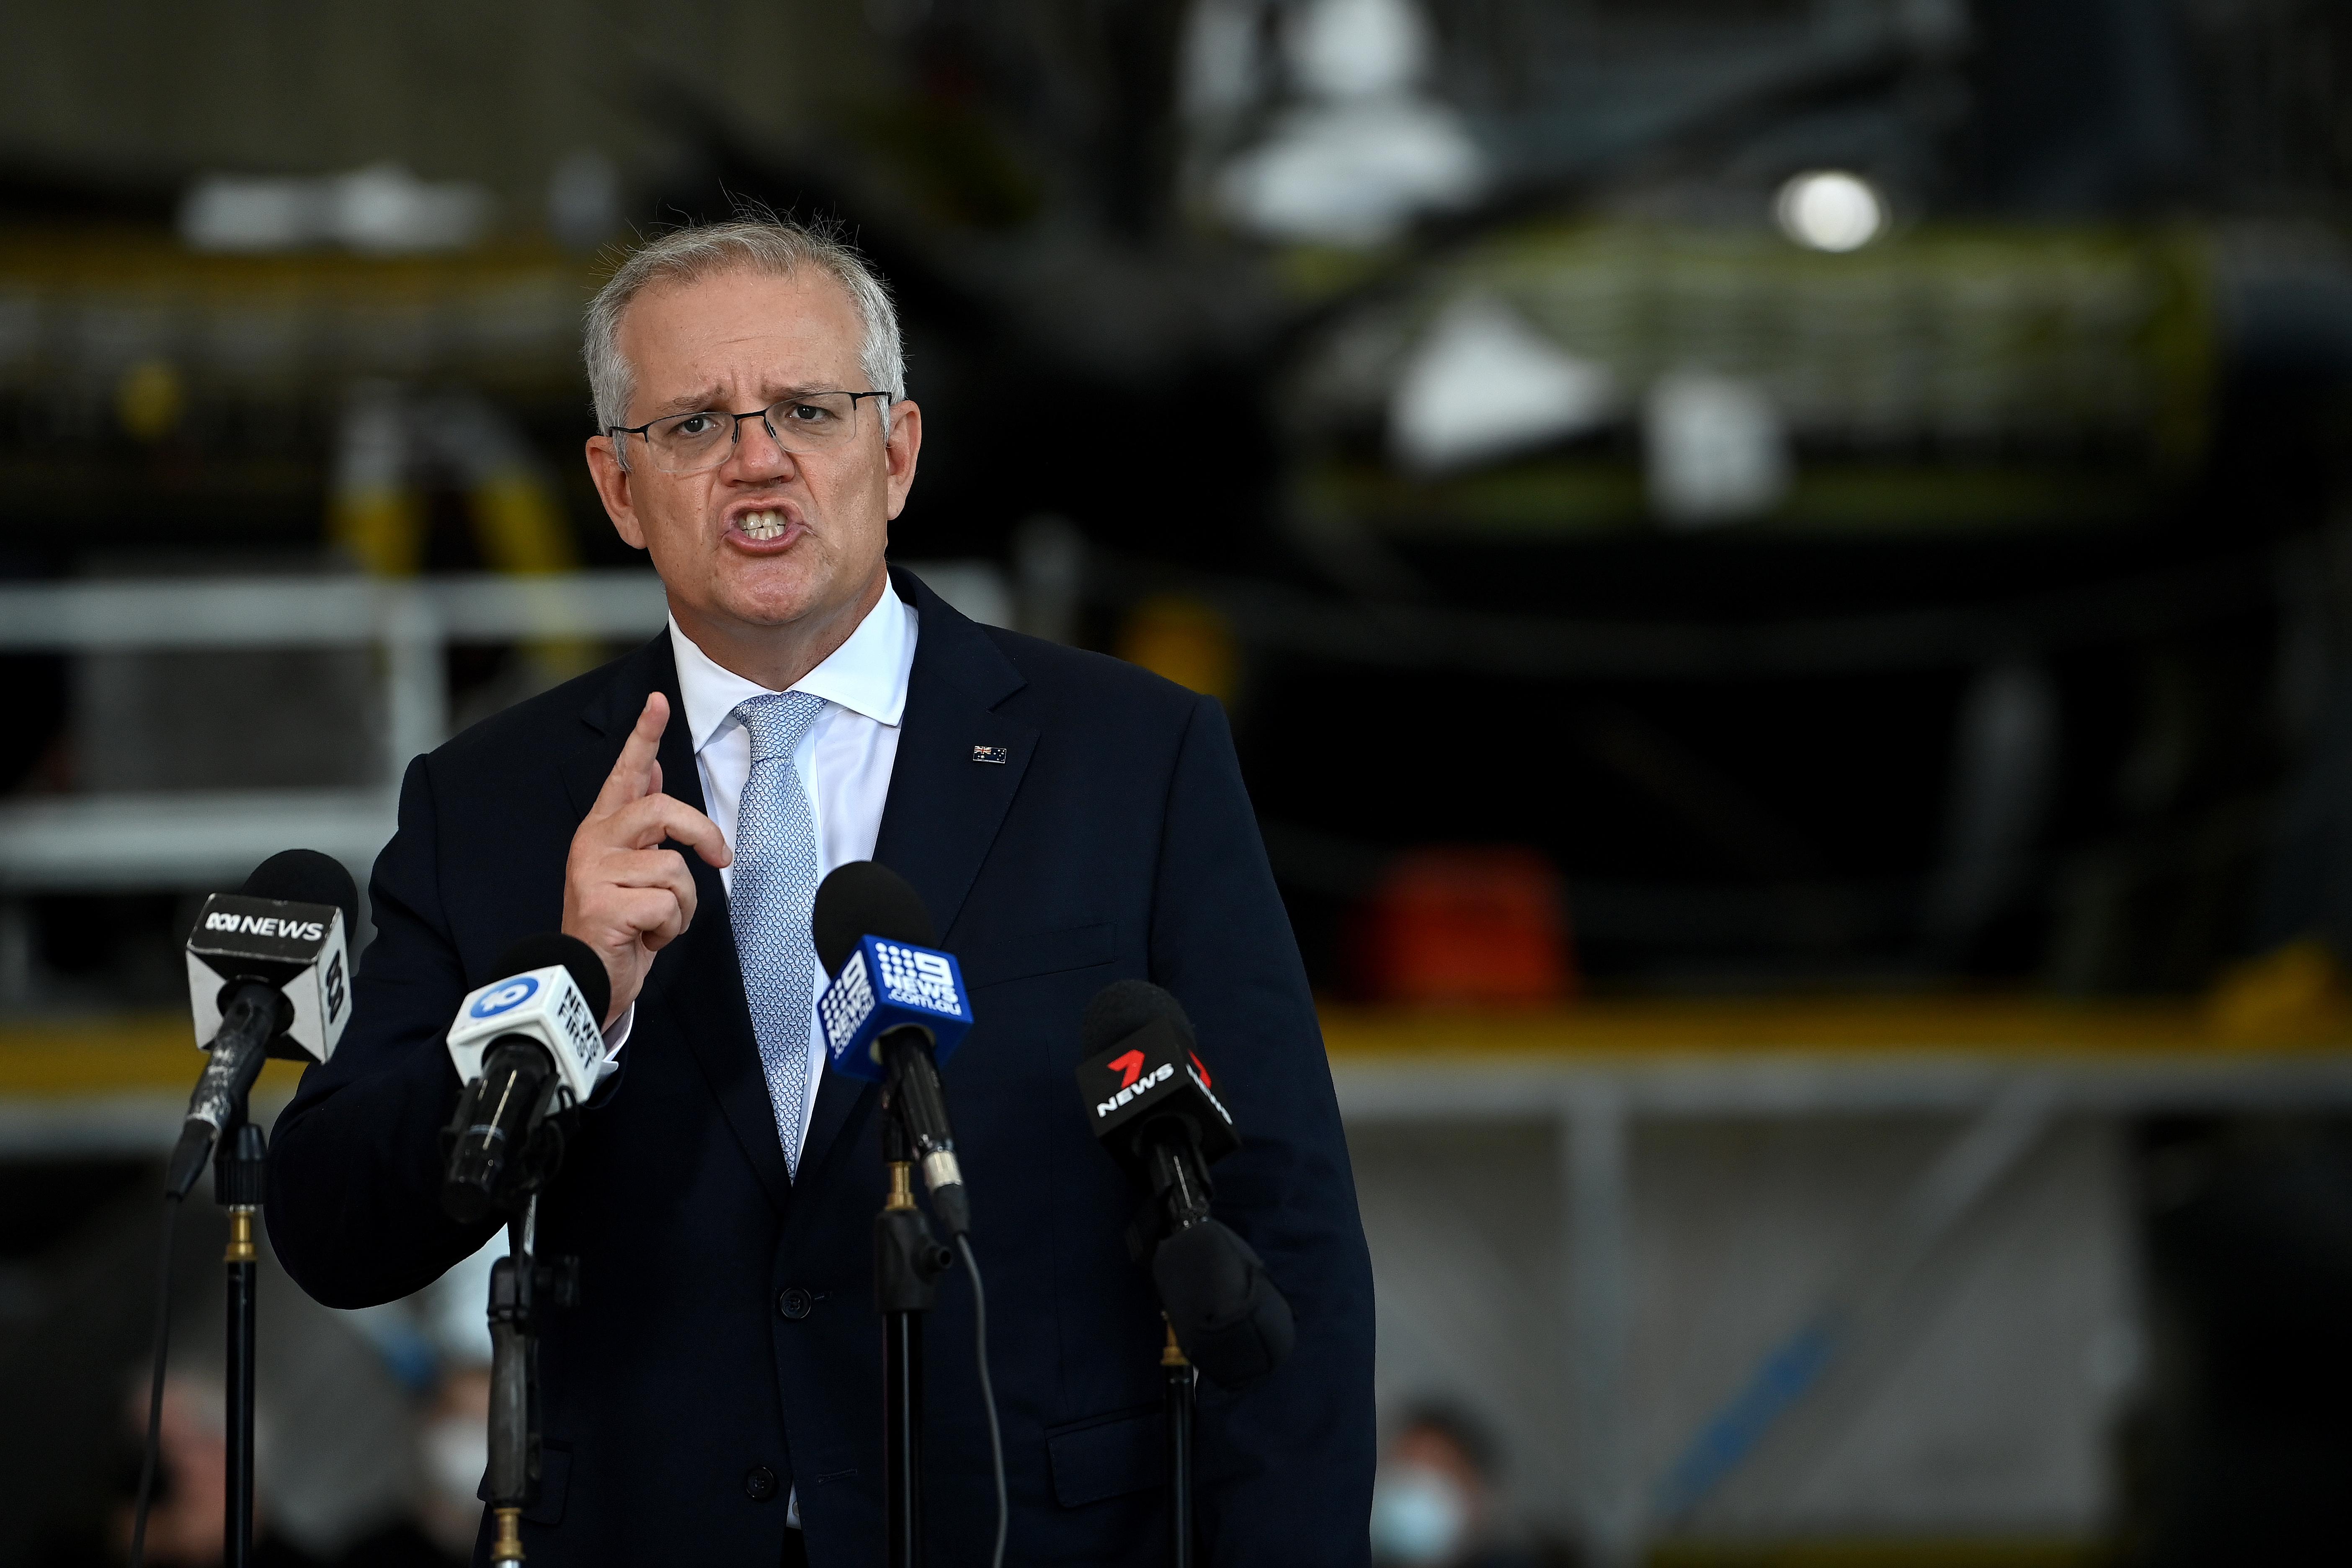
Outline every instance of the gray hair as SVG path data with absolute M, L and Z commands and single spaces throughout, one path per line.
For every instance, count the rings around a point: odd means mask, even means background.
M 648 242 L 628 255 L 590 302 L 584 319 L 583 354 L 600 432 L 624 425 L 634 389 L 634 369 L 618 346 L 619 325 L 627 307 L 639 293 L 656 283 L 685 284 L 732 270 L 788 277 L 807 267 L 820 270 L 845 288 L 864 325 L 859 364 L 872 389 L 888 394 L 881 407 L 882 432 L 888 434 L 891 403 L 904 395 L 904 352 L 895 307 L 883 279 L 831 224 L 804 224 L 761 211 L 728 222 L 679 228 Z

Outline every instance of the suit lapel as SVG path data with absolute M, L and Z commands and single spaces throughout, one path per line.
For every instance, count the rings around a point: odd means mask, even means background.
M 646 994 L 667 1011 L 688 1045 L 730 1126 L 772 1202 L 781 1210 L 786 1206 L 793 1185 L 784 1157 L 745 995 L 728 903 L 719 874 L 688 851 L 698 895 L 697 916 L 690 932 L 656 961 Z
M 682 849 L 698 893 L 696 916 L 688 932 L 655 960 L 638 1001 L 640 1008 L 666 1012 L 682 1036 L 768 1197 L 781 1210 L 792 1191 L 744 994 L 723 880 L 697 853 Z M 706 809 L 676 672 L 674 654 L 667 631 L 626 664 L 582 717 L 599 737 L 565 763 L 566 787 L 582 816 L 593 805 L 649 692 L 661 689 L 667 696 L 672 714 L 658 752 L 664 792 L 699 811 Z
M 905 876 L 922 896 L 946 944 L 954 945 L 956 919 L 1026 771 L 1038 731 L 992 710 L 1026 682 L 980 628 L 947 605 L 909 574 L 900 573 L 920 616 L 920 629 L 898 747 L 874 858 Z M 984 748 L 1004 760 L 980 762 L 975 754 Z
M 889 787 L 874 858 L 906 877 L 920 894 L 948 947 L 955 946 L 955 920 L 1017 791 L 1036 743 L 1037 731 L 992 711 L 1025 680 L 979 627 L 946 605 L 912 574 L 894 569 L 893 579 L 919 615 L 917 647 Z M 803 1173 L 816 1171 L 873 1086 L 827 1071 L 821 1081 L 803 1157 Z M 1002 749 L 1003 763 L 974 762 L 975 747 Z
M 654 690 L 665 690 L 672 704 L 671 731 L 681 731 L 674 658 L 666 631 L 619 663 L 580 713 L 590 738 L 562 762 L 561 770 L 568 796 L 577 815 L 583 819 L 594 803 L 647 696 Z M 674 785 L 667 765 L 669 734 L 666 732 L 663 756 L 666 785 Z

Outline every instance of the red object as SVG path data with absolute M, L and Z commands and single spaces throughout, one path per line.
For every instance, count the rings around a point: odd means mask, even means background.
M 1543 857 L 1528 848 L 1434 848 L 1408 854 L 1393 864 L 1362 910 L 1355 962 L 1362 989 L 1375 1001 L 1410 1005 L 1538 1005 L 1565 1001 L 1578 987 L 1561 879 Z

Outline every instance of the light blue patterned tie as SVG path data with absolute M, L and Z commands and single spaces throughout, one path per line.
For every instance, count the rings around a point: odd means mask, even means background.
M 815 963 L 810 921 L 821 866 L 810 801 L 793 762 L 793 752 L 824 706 L 824 699 L 796 691 L 750 698 L 732 710 L 750 736 L 751 763 L 738 811 L 730 895 L 731 920 L 746 994 L 787 1166 L 796 1177 L 807 1086 Z

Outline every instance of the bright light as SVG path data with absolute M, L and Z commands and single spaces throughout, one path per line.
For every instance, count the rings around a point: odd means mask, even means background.
M 1775 201 L 1775 216 L 1782 230 L 1792 241 L 1810 248 L 1831 252 L 1847 252 L 1858 249 L 1883 232 L 1887 216 L 1883 198 L 1865 180 L 1842 171 L 1815 171 L 1794 175 L 1781 186 Z

